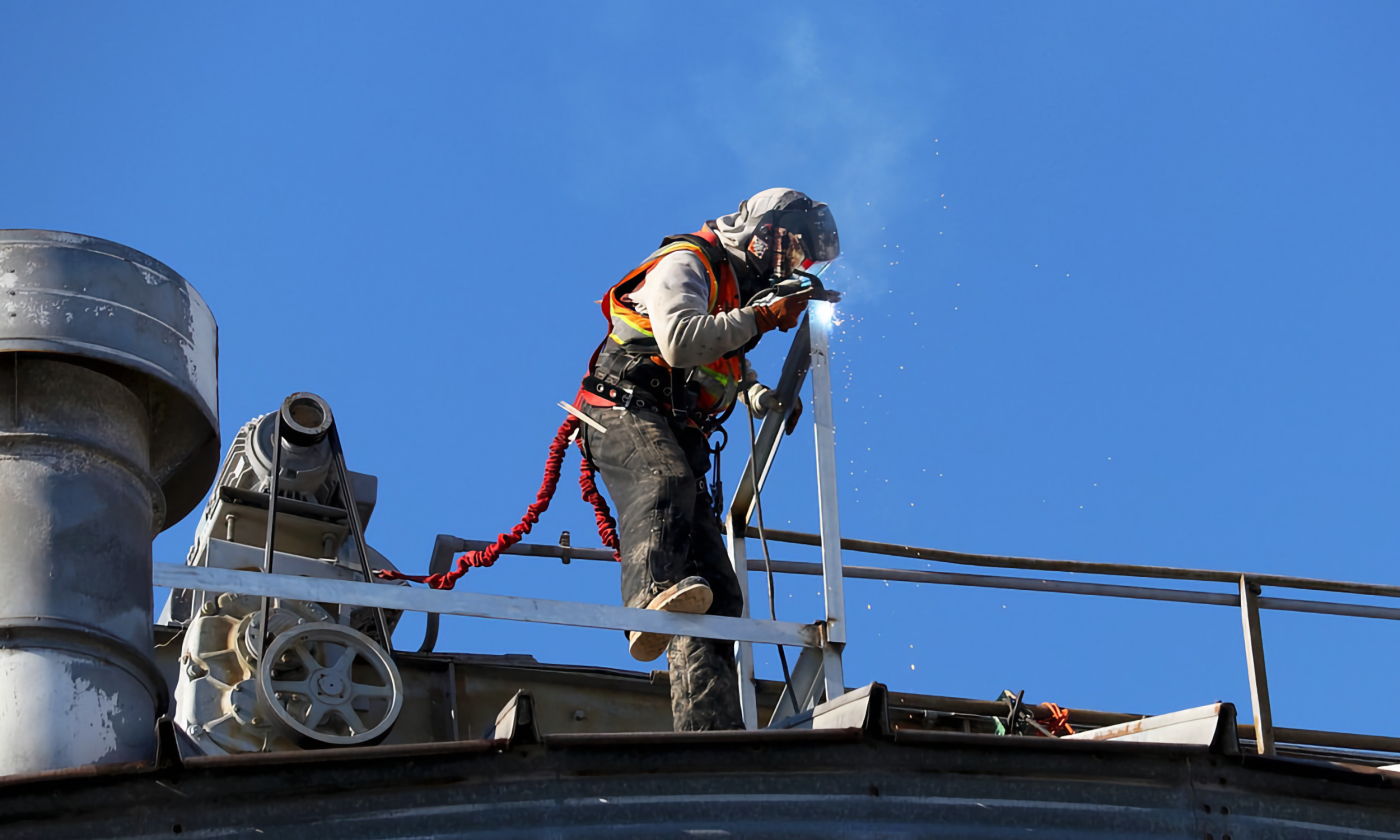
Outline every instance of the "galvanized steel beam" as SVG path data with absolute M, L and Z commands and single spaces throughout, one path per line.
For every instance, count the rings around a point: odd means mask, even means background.
M 735 647 L 741 715 L 746 729 L 753 730 L 758 728 L 758 715 L 755 674 L 752 643 L 747 641 L 737 641 Z M 750 562 L 747 557 L 747 546 L 742 533 L 742 526 L 737 526 L 732 513 L 725 521 L 729 558 L 735 572 L 742 599 L 741 618 L 751 619 L 748 572 L 756 562 L 762 569 L 761 561 Z
M 1246 576 L 1240 576 L 1239 581 L 1239 592 L 1246 658 L 1254 719 L 1257 752 L 1264 755 L 1274 755 L 1274 737 L 1266 671 L 1258 599 L 1260 587 Z
M 837 490 L 834 417 L 829 352 L 829 337 L 832 303 L 814 300 L 809 306 L 811 330 L 812 407 L 816 457 L 824 599 L 827 616 L 826 637 L 831 644 L 824 655 L 829 703 L 845 692 L 840 673 L 840 648 L 847 640 Z
M 354 581 L 308 578 L 161 563 L 153 564 L 155 586 L 276 597 L 308 601 L 615 630 L 635 630 L 676 635 L 810 647 L 821 646 L 820 633 L 815 625 L 702 615 L 690 615 L 612 606 L 493 595 L 453 590 L 438 590 Z
M 757 501 L 777 453 L 788 417 L 794 409 L 811 363 L 809 318 L 804 318 L 795 333 L 786 358 L 776 391 L 784 411 L 771 411 L 764 417 L 740 476 L 740 480 L 725 518 L 728 551 L 743 597 L 743 618 L 751 618 L 748 571 L 754 569 L 755 561 L 748 560 L 744 534 L 757 506 Z M 757 729 L 757 707 L 752 642 L 737 641 L 736 652 L 741 711 L 746 729 Z

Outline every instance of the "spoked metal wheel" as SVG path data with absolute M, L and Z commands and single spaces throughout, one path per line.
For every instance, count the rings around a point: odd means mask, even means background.
M 375 743 L 388 733 L 403 705 L 404 689 L 402 678 L 390 656 L 369 637 L 345 626 L 319 622 L 283 632 L 276 636 L 258 667 L 258 691 L 275 725 L 304 747 L 365 745 Z

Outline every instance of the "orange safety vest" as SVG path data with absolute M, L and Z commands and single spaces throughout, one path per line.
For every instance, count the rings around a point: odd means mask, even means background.
M 662 357 L 652 329 L 650 318 L 636 311 L 624 298 L 639 286 L 650 271 L 665 257 L 673 253 L 689 251 L 700 257 L 710 280 L 707 313 L 713 315 L 739 308 L 741 303 L 737 281 L 727 260 L 721 258 L 718 273 L 702 245 L 693 240 L 698 239 L 713 247 L 720 247 L 716 235 L 706 227 L 693 234 L 667 238 L 659 249 L 612 287 L 601 302 L 602 313 L 609 323 L 610 333 L 603 343 L 613 342 L 618 350 L 633 356 L 648 357 L 650 361 L 668 372 L 671 368 Z M 733 353 L 694 369 L 700 388 L 697 408 L 704 414 L 715 416 L 722 414 L 733 405 L 743 376 L 742 359 L 740 353 Z

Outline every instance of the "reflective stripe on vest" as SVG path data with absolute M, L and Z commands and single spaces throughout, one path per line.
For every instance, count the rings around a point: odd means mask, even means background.
M 673 253 L 687 251 L 695 253 L 704 265 L 710 281 L 708 300 L 708 314 L 714 315 L 720 300 L 718 281 L 704 253 L 700 247 L 688 242 L 678 242 L 665 247 L 652 254 L 647 260 L 631 272 L 611 289 L 604 301 L 604 313 L 611 323 L 612 329 L 610 336 L 616 343 L 626 348 L 631 344 L 641 344 L 637 351 L 646 351 L 644 355 L 654 355 L 660 352 L 656 344 L 649 317 L 638 313 L 620 300 L 622 296 L 632 291 L 643 277 L 665 257 Z

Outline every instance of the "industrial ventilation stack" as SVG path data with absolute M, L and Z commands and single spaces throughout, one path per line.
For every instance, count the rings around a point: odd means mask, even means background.
M 152 659 L 152 539 L 197 506 L 218 465 L 217 326 L 206 304 L 182 276 L 141 252 L 101 239 L 52 231 L 0 230 L 0 547 L 0 745 L 0 776 L 155 758 L 155 721 L 168 705 L 167 687 Z

